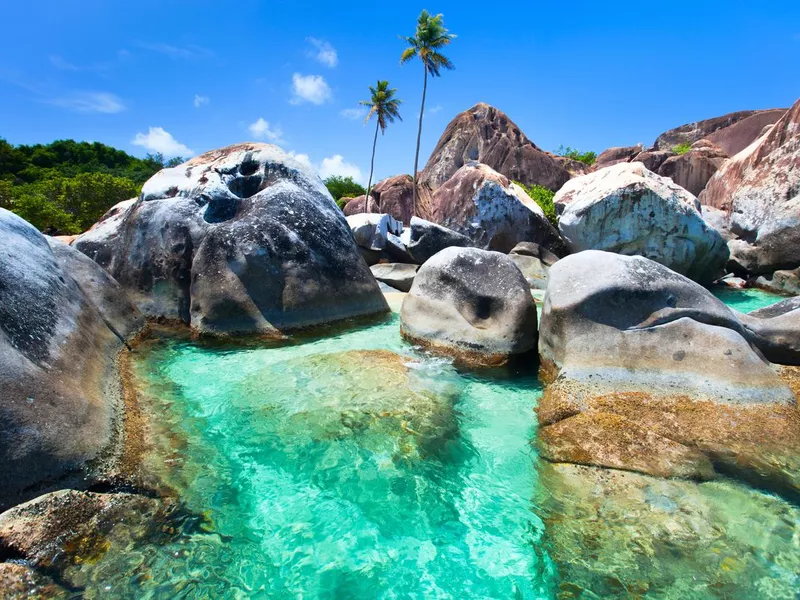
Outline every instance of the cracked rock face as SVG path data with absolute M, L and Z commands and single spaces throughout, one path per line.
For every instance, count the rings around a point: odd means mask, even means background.
M 105 221 L 76 240 L 74 246 L 98 262 L 115 277 L 146 315 L 183 320 L 197 333 L 224 336 L 240 334 L 282 335 L 284 331 L 387 310 L 384 299 L 357 249 L 345 219 L 317 175 L 275 146 L 247 143 L 211 151 L 174 168 L 162 170 L 145 184 L 140 199 Z
M 794 394 L 762 356 L 761 350 L 775 354 L 778 336 L 772 335 L 789 314 L 764 315 L 757 330 L 699 285 L 651 260 L 588 250 L 559 260 L 550 270 L 540 328 L 539 345 L 544 379 L 550 383 L 538 407 L 542 455 L 549 460 L 630 470 L 658 476 L 708 479 L 723 471 L 794 496 L 800 495 L 800 419 Z
M 559 229 L 572 253 L 590 249 L 607 251 L 627 255 L 645 256 L 697 281 L 711 281 L 721 274 L 728 257 L 728 250 L 720 234 L 704 221 L 696 198 L 669 179 L 652 173 L 639 162 L 618 164 L 569 181 L 555 196 L 554 201 L 560 214 Z
M 702 203 L 725 211 L 728 215 L 730 232 L 736 238 L 730 241 L 731 260 L 737 270 L 756 275 L 770 273 L 777 270 L 793 269 L 800 266 L 800 100 L 772 126 L 768 132 L 732 158 L 710 179 L 701 197 Z
M 506 363 L 511 355 L 524 353 L 536 347 L 537 316 L 529 285 L 522 274 L 509 257 L 501 253 L 471 248 L 450 247 L 436 254 L 419 269 L 401 310 L 401 332 L 404 337 L 437 353 L 453 356 L 459 363 L 477 365 L 500 365 Z
M 72 247 L 44 237 L 33 226 L 10 212 L 0 209 L 0 333 L 0 498 L 0 507 L 18 500 L 22 490 L 86 467 L 88 462 L 99 457 L 115 440 L 115 425 L 120 416 L 115 360 L 124 340 L 144 325 L 143 317 L 127 300 L 117 283 L 97 265 Z
M 556 230 L 547 219 L 543 211 L 527 194 L 524 190 L 488 166 L 478 162 L 469 162 L 462 167 L 433 194 L 429 214 L 430 220 L 470 238 L 476 246 L 507 253 L 520 242 L 533 242 L 558 251 L 563 250 L 563 244 Z

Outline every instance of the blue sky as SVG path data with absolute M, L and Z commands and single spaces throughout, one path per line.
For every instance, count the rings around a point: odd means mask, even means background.
M 4 4 L 0 40 L 0 135 L 13 143 L 44 143 L 61 138 L 100 141 L 139 155 L 158 150 L 186 156 L 244 140 L 270 141 L 305 157 L 324 174 L 339 172 L 367 180 L 373 128 L 362 126 L 357 102 L 368 97 L 367 87 L 381 77 L 398 89 L 404 121 L 391 126 L 377 144 L 376 178 L 411 171 L 422 82 L 421 64 L 398 65 L 404 45 L 397 35 L 411 35 L 420 9 L 444 13 L 446 26 L 458 36 L 448 51 L 457 69 L 430 83 L 420 162 L 424 163 L 450 118 L 481 100 L 504 110 L 538 146 L 550 151 L 562 144 L 596 152 L 613 145 L 650 144 L 661 131 L 683 123 L 743 109 L 789 106 L 800 96 L 800 1 L 722 2 L 672 0 L 667 2 L 449 2 L 410 3 L 195 1 L 38 0 L 34 5 L 13 0 Z

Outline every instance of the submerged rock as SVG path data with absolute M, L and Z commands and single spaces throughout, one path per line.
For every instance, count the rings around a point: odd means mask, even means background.
M 353 441 L 360 447 L 379 455 L 386 454 L 396 460 L 417 460 L 436 457 L 448 442 L 456 436 L 457 424 L 453 403 L 459 391 L 455 386 L 441 386 L 437 389 L 420 381 L 415 360 L 385 350 L 354 350 L 345 352 L 310 356 L 280 363 L 250 376 L 245 384 L 244 396 L 250 398 L 264 397 L 266 406 L 270 406 L 273 398 L 294 398 L 294 403 L 273 408 L 286 413 L 266 426 L 267 436 L 270 440 L 273 432 L 289 454 L 305 457 L 303 447 L 334 444 L 347 439 Z M 304 469 L 314 469 L 313 465 L 304 465 Z M 295 393 L 298 388 L 304 389 L 302 394 Z
M 543 377 L 549 384 L 538 406 L 542 455 L 552 461 L 612 467 L 665 476 L 680 476 L 703 479 L 712 476 L 709 464 L 718 472 L 732 473 L 793 496 L 800 496 L 800 419 L 794 394 L 752 345 L 774 357 L 776 337 L 767 335 L 768 322 L 760 333 L 704 288 L 648 259 L 589 251 L 563 258 L 551 268 L 542 316 L 539 341 Z M 787 339 L 784 352 L 793 348 Z
M 472 160 L 462 167 L 434 192 L 428 214 L 431 220 L 470 238 L 476 246 L 507 253 L 521 241 L 535 242 L 546 247 L 561 248 L 563 244 L 558 233 L 546 217 L 543 211 L 527 194 L 524 190 L 496 171 L 484 164 Z
M 544 523 L 545 543 L 558 567 L 560 583 L 557 597 L 565 599 L 594 598 L 791 598 L 796 594 L 800 555 L 796 549 L 796 524 L 800 518 L 800 509 L 784 500 L 726 481 L 697 483 L 675 479 L 661 479 L 630 472 L 573 465 L 544 463 L 540 470 L 536 503 Z
M 72 597 L 69 591 L 33 569 L 23 564 L 3 562 L 0 565 L 0 596 L 5 600 L 27 600 L 31 598 L 44 599 L 66 599 Z
M 143 317 L 127 300 L 117 283 L 97 265 L 71 247 L 54 240 L 49 241 L 31 225 L 11 212 L 0 210 L 0 335 L 0 507 L 19 501 L 21 493 L 29 496 L 36 486 L 74 471 L 85 477 L 88 464 L 112 450 L 121 413 L 119 383 L 115 360 L 125 340 L 144 325 Z
M 609 251 L 627 255 L 641 255 L 656 261 L 677 272 L 699 281 L 710 282 L 721 274 L 728 257 L 728 250 L 721 236 L 703 220 L 697 198 L 668 179 L 650 172 L 640 163 L 622 163 L 570 181 L 556 194 L 554 201 L 560 213 L 559 229 L 572 253 L 590 249 Z
M 483 366 L 505 364 L 512 355 L 525 353 L 536 346 L 537 322 L 536 310 L 527 281 L 511 259 L 504 254 L 471 248 L 449 248 L 438 253 L 420 268 L 409 293 L 404 300 L 401 312 L 401 333 L 407 339 L 437 353 L 452 356 L 460 363 Z
M 148 316 L 183 320 L 197 333 L 225 336 L 242 333 L 277 335 L 289 330 L 387 310 L 385 301 L 355 245 L 347 222 L 317 175 L 275 146 L 247 143 L 208 152 L 177 167 L 162 170 L 145 184 L 140 199 L 118 217 L 82 235 L 74 245 L 108 270 Z

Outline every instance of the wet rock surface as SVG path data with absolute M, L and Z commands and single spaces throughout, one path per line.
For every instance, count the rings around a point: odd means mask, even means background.
M 470 248 L 449 248 L 437 254 L 420 268 L 409 293 L 404 300 L 401 313 L 401 333 L 409 341 L 419 344 L 433 352 L 453 356 L 459 363 L 479 365 L 500 365 L 506 363 L 511 355 L 522 354 L 534 348 L 536 343 L 537 323 L 536 311 L 528 283 L 510 258 L 500 253 Z
M 719 473 L 732 473 L 742 479 L 780 491 L 790 497 L 800 496 L 800 418 L 794 393 L 759 352 L 775 356 L 778 350 L 769 345 L 780 337 L 761 334 L 702 287 L 651 260 L 590 251 L 563 258 L 551 268 L 541 321 L 539 344 L 543 377 L 549 384 L 537 409 L 543 455 L 555 461 L 622 468 L 650 474 L 707 478 L 711 473 L 699 450 Z M 775 345 L 791 353 L 791 340 Z M 769 322 L 785 318 L 781 316 L 764 320 L 765 333 Z

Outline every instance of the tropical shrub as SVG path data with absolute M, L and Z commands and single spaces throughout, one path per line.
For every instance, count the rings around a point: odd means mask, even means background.
M 557 214 L 554 203 L 554 199 L 555 193 L 546 187 L 534 184 L 527 186 L 519 182 L 514 182 L 518 185 L 536 202 L 543 211 L 548 220 L 556 227 L 558 223 L 557 218 Z
M 366 189 L 361 185 L 354 181 L 350 175 L 346 177 L 335 175 L 325 179 L 324 183 L 334 199 L 338 202 L 342 198 L 349 197 L 349 198 L 366 194 Z
M 681 155 L 685 154 L 691 150 L 691 144 L 688 142 L 684 142 L 673 146 L 672 151 L 677 155 Z
M 555 152 L 557 155 L 566 157 L 583 163 L 589 166 L 593 165 L 595 162 L 597 157 L 597 153 L 592 151 L 582 152 L 569 146 L 565 147 L 562 144 Z

